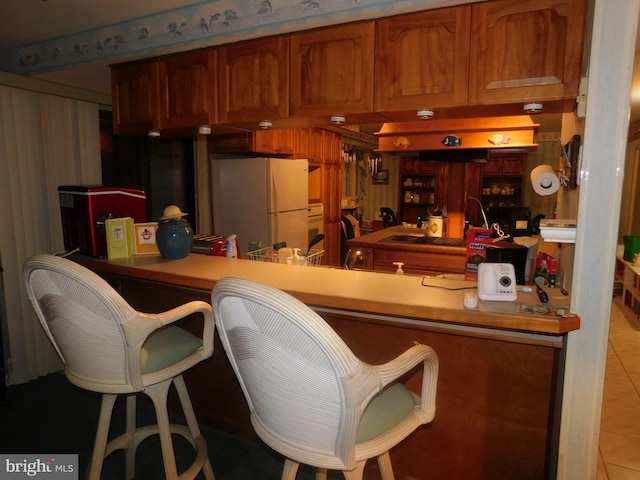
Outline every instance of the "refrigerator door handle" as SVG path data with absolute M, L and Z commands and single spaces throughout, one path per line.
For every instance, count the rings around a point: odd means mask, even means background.
M 278 203 L 278 192 L 276 178 L 273 174 L 272 171 L 270 175 L 271 177 L 271 198 L 272 202 L 270 207 L 273 213 L 276 214 L 279 212 Z

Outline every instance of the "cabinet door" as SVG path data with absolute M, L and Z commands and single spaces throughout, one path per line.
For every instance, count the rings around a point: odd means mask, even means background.
M 156 128 L 158 107 L 157 102 L 158 96 L 157 71 L 158 65 L 156 61 L 141 62 L 115 65 L 111 67 L 114 132 L 118 134 L 135 133 L 143 133 Z
M 290 84 L 291 106 L 291 116 L 304 116 L 329 115 L 369 112 L 373 110 L 374 21 L 370 21 L 292 34 L 290 38 L 291 52 L 291 80 Z
M 342 136 L 337 133 L 327 131 L 323 131 L 323 161 L 328 164 L 335 165 L 337 162 L 341 167 L 342 155 Z
M 271 154 L 279 156 L 291 156 L 294 152 L 294 137 L 293 130 L 289 129 L 275 129 L 271 130 L 259 130 L 254 132 L 254 151 L 260 153 Z
M 487 163 L 483 167 L 483 175 L 487 176 L 488 175 L 495 175 L 499 176 L 502 175 L 502 158 L 490 158 Z
M 340 222 L 341 210 L 341 164 L 337 162 L 333 164 L 327 164 L 323 165 L 324 179 L 323 191 L 324 223 L 324 234 L 325 264 L 337 267 L 340 263 L 341 253 L 341 226 Z
M 216 97 L 215 78 L 216 64 L 216 50 L 210 49 L 187 54 L 180 54 L 158 60 L 160 101 L 159 128 L 163 129 L 197 127 L 201 125 L 210 125 L 216 122 L 214 103 Z
M 307 159 L 310 164 L 319 165 L 323 163 L 324 153 L 324 132 L 322 129 L 312 128 L 306 128 L 302 129 L 294 129 L 295 155 L 296 158 Z
M 466 5 L 458 7 L 442 9 L 387 18 L 376 20 L 375 111 L 390 111 L 445 106 L 467 105 L 471 7 Z
M 505 176 L 521 176 L 524 174 L 526 158 L 526 154 L 521 155 L 513 157 L 509 156 L 502 159 L 502 174 Z
M 260 40 L 256 40 L 220 47 L 219 52 L 219 81 L 220 99 L 219 118 L 222 123 L 270 120 L 289 117 L 289 43 L 286 35 Z
M 582 70 L 583 44 L 585 28 L 586 0 L 505 0 L 476 3 L 472 5 L 472 39 L 470 65 L 470 104 L 496 104 L 517 101 L 532 101 L 557 100 L 577 97 Z
M 482 202 L 484 207 L 499 206 L 521 205 L 525 179 L 526 161 L 527 154 L 523 152 L 521 153 L 492 153 L 487 164 L 482 166 Z

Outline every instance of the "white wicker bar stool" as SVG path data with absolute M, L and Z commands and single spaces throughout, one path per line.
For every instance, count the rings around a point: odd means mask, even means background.
M 160 314 L 141 313 L 135 310 L 101 277 L 70 260 L 42 253 L 26 260 L 24 267 L 24 278 L 29 296 L 42 326 L 63 362 L 66 378 L 80 388 L 101 393 L 102 401 L 93 453 L 87 476 L 91 480 L 100 479 L 104 458 L 117 450 L 124 449 L 126 480 L 132 480 L 135 474 L 135 452 L 140 443 L 150 436 L 159 434 L 165 473 L 168 480 L 191 480 L 203 471 L 206 480 L 215 480 L 208 456 L 206 442 L 200 431 L 182 375 L 185 371 L 213 354 L 214 323 L 210 306 L 205 302 L 191 302 Z M 182 435 L 196 450 L 195 461 L 183 472 L 178 475 L 171 433 Z M 126 394 L 126 432 L 107 443 L 113 407 L 119 394 Z M 158 424 L 136 427 L 136 393 L 145 393 L 153 402 Z M 187 425 L 170 424 L 167 409 L 167 396 L 172 383 L 176 388 Z M 192 314 L 201 314 L 204 318 L 202 340 L 172 323 Z
M 327 470 L 341 470 L 347 480 L 362 480 L 366 460 L 376 457 L 383 480 L 394 479 L 389 450 L 407 437 L 420 425 L 431 422 L 434 417 L 438 367 L 437 355 L 429 346 L 415 345 L 388 363 L 376 366 L 366 364 L 358 359 L 329 325 L 311 309 L 293 297 L 275 288 L 238 278 L 225 278 L 217 283 L 212 292 L 212 304 L 218 332 L 230 362 L 239 380 L 250 409 L 252 424 L 258 436 L 267 444 L 286 457 L 281 480 L 294 480 L 300 463 L 316 467 L 316 479 L 327 479 Z M 418 365 L 424 369 L 420 398 L 395 380 Z

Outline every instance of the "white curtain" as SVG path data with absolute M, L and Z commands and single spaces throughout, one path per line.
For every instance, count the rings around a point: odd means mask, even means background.
M 18 384 L 61 369 L 61 364 L 38 323 L 26 294 L 22 274 L 22 267 L 26 258 L 37 253 L 51 253 L 64 249 L 57 189 L 59 185 L 99 184 L 101 180 L 99 113 L 97 104 L 28 91 L 0 85 L 0 253 L 2 261 L 7 322 L 2 333 L 9 336 L 2 341 L 9 348 L 4 357 L 11 357 L 7 366 L 8 384 Z

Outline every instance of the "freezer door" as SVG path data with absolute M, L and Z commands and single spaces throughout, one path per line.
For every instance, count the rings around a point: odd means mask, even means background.
M 269 215 L 271 223 L 272 243 L 286 242 L 287 247 L 297 248 L 301 248 L 301 253 L 305 252 L 308 245 L 308 220 L 307 209 L 285 212 L 275 213 Z
M 270 200 L 267 213 L 284 212 L 306 209 L 308 202 L 308 164 L 307 160 L 297 160 L 277 159 L 273 158 L 269 159 L 270 165 L 269 171 L 270 193 Z

